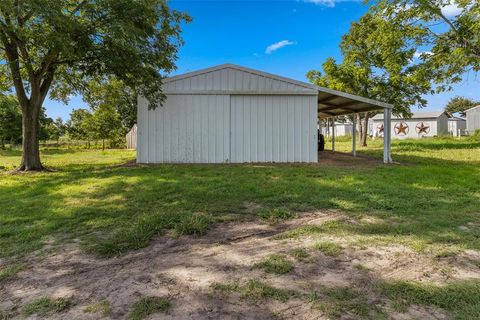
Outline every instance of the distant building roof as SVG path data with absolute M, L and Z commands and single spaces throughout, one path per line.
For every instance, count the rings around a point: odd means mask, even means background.
M 466 110 L 465 112 L 478 108 L 480 108 L 480 105 L 478 105 L 476 106 Z
M 408 119 L 428 119 L 426 118 L 434 119 L 439 118 L 442 114 L 446 114 L 445 113 L 444 111 L 434 111 L 430 112 L 419 112 L 413 113 L 411 118 Z M 383 114 L 381 113 L 376 115 L 371 119 L 376 120 L 383 120 Z M 399 119 L 404 119 L 406 118 L 392 115 L 392 120 Z
M 466 121 L 466 119 L 464 118 L 459 117 L 455 116 L 451 116 L 450 118 L 449 116 L 449 121 Z

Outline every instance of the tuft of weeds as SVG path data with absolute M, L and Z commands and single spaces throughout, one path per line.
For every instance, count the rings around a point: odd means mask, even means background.
M 342 252 L 342 247 L 339 245 L 333 242 L 321 241 L 315 243 L 313 247 L 318 250 L 325 254 L 325 255 L 334 257 L 339 256 Z
M 150 315 L 156 313 L 161 312 L 166 310 L 170 307 L 170 303 L 167 299 L 159 297 L 153 297 L 149 296 L 147 297 L 143 297 L 135 303 L 131 312 L 128 319 L 131 320 L 140 320 L 144 319 Z
M 276 288 L 265 283 L 257 279 L 250 279 L 247 283 L 242 289 L 242 297 L 255 301 L 261 300 L 269 298 L 283 302 L 287 302 L 291 297 L 295 295 L 294 292 Z
M 305 249 L 301 248 L 296 248 L 289 251 L 289 254 L 298 261 L 306 261 L 310 256 L 310 255 Z
M 272 238 L 276 240 L 293 239 L 299 238 L 303 236 L 307 236 L 321 233 L 323 231 L 322 230 L 321 226 L 317 225 L 309 225 L 305 226 L 302 226 L 279 234 Z
M 222 283 L 216 282 L 211 285 L 211 286 L 214 290 L 219 291 L 231 293 L 232 292 L 238 292 L 240 288 L 239 284 L 237 282 L 231 283 Z
M 103 299 L 98 302 L 94 304 L 88 305 L 90 306 L 85 307 L 83 311 L 86 313 L 101 313 L 102 316 L 106 317 L 110 315 L 111 311 L 111 307 L 109 302 L 107 299 Z
M 237 283 L 216 283 L 212 284 L 212 289 L 219 291 L 229 293 L 235 292 L 240 293 L 242 298 L 257 302 L 257 301 L 267 299 L 272 299 L 277 300 L 282 302 L 286 302 L 292 297 L 296 295 L 296 293 L 292 291 L 289 291 L 273 287 L 268 284 L 257 279 L 252 279 L 242 286 Z
M 254 264 L 253 268 L 258 268 L 263 270 L 268 273 L 281 274 L 285 274 L 291 272 L 294 268 L 293 264 L 289 261 L 288 261 L 284 255 L 276 254 L 271 254 L 264 260 L 260 262 Z
M 213 220 L 213 218 L 209 215 L 197 213 L 192 214 L 187 214 L 183 217 L 179 223 L 175 224 L 174 229 L 177 235 L 202 235 L 206 233 L 210 226 Z
M 147 246 L 155 235 L 161 234 L 166 230 L 174 230 L 176 235 L 200 235 L 205 233 L 213 222 L 213 218 L 209 215 L 205 214 L 184 212 L 180 213 L 176 212 L 163 212 L 160 213 L 142 217 L 133 223 L 126 226 L 118 231 L 110 237 L 97 242 L 89 248 L 86 248 L 91 252 L 99 254 L 105 257 L 111 257 L 122 254 L 130 250 L 136 250 Z
M 411 281 L 403 281 L 383 282 L 378 285 L 378 290 L 383 294 L 392 299 L 394 304 L 400 308 L 414 304 L 430 306 L 435 306 L 450 311 L 453 315 L 455 319 L 480 319 L 480 280 L 470 280 L 468 281 L 461 281 L 450 283 L 444 286 L 439 286 Z
M 74 305 L 73 301 L 69 298 L 60 298 L 52 299 L 48 297 L 43 297 L 35 300 L 23 307 L 22 311 L 25 316 L 29 316 L 35 314 L 41 316 L 47 316 L 52 315 L 56 313 L 60 313 L 69 309 Z
M 11 278 L 17 273 L 22 270 L 24 266 L 21 264 L 12 264 L 0 269 L 0 284 L 1 284 Z
M 298 215 L 287 208 L 279 208 L 269 209 L 265 208 L 260 210 L 259 209 L 258 215 L 261 219 L 271 223 L 275 223 L 281 221 L 289 219 L 294 218 Z
M 321 292 L 313 292 L 307 296 L 307 300 L 312 303 L 314 307 L 322 311 L 330 318 L 339 318 L 343 315 L 348 314 L 353 315 L 358 319 L 364 319 L 369 318 L 380 319 L 384 316 L 382 311 L 379 308 L 370 306 L 365 295 L 351 288 L 323 288 Z

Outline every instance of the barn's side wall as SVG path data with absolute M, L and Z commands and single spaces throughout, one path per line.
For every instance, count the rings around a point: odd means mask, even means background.
M 469 133 L 469 134 L 473 134 L 474 130 L 480 129 L 480 107 L 476 107 L 471 109 L 466 112 L 466 119 L 467 121 L 466 128 Z

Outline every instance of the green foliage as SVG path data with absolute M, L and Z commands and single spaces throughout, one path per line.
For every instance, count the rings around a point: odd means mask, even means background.
M 22 135 L 22 116 L 17 99 L 13 95 L 8 95 L 4 96 L 0 94 L 0 147 L 3 147 L 5 143 L 16 144 L 21 143 Z
M 281 274 L 285 274 L 291 272 L 294 268 L 293 264 L 283 255 L 277 254 L 272 254 L 262 261 L 254 264 L 253 268 L 258 268 L 263 270 L 268 273 Z
M 95 138 L 103 141 L 102 145 L 102 149 L 105 149 L 105 140 L 109 140 L 114 141 L 118 136 L 123 134 L 120 118 L 114 107 L 110 105 L 102 105 L 95 109 L 92 118 L 85 118 L 92 121 L 87 123 L 87 128 L 90 128 Z
M 31 129 L 38 125 L 38 115 L 46 96 L 50 93 L 50 98 L 65 101 L 73 94 L 88 95 L 92 82 L 102 83 L 113 79 L 134 96 L 141 95 L 149 101 L 152 109 L 166 98 L 161 89 L 164 76 L 174 70 L 178 51 L 183 42 L 180 36 L 182 23 L 190 21 L 190 16 L 169 8 L 166 0 L 116 0 L 94 1 L 72 0 L 31 0 L 29 1 L 0 1 L 0 61 L 5 61 L 0 66 L 0 93 L 13 87 L 23 111 L 25 125 Z M 41 170 L 42 166 L 37 156 L 38 147 L 36 142 L 39 138 L 37 130 L 26 130 L 25 145 L 33 151 L 25 154 L 22 170 Z M 130 110 L 130 114 L 136 111 Z
M 315 308 L 317 308 L 323 312 L 330 318 L 337 319 L 346 314 L 355 315 L 354 318 L 361 319 L 384 319 L 385 317 L 378 307 L 370 305 L 365 295 L 351 288 L 322 288 L 324 289 L 318 292 L 314 292 L 308 296 L 308 300 L 312 303 Z
M 74 140 L 87 140 L 90 138 L 88 134 L 87 128 L 83 126 L 86 118 L 91 116 L 91 114 L 88 110 L 84 109 L 74 109 L 71 113 L 69 119 L 66 124 L 66 131 L 70 138 Z
M 480 102 L 473 101 L 473 100 L 468 98 L 457 96 L 452 98 L 451 98 L 446 105 L 444 110 L 449 113 L 461 113 L 459 114 L 463 117 L 467 116 L 465 111 L 480 104 Z
M 393 20 L 386 20 L 378 13 L 374 11 L 369 11 L 357 22 L 352 23 L 350 30 L 342 39 L 340 46 L 344 62 L 339 63 L 333 58 L 327 59 L 322 66 L 324 72 L 312 70 L 306 75 L 311 82 L 318 85 L 346 92 L 389 103 L 394 106 L 394 113 L 406 116 L 410 115 L 410 107 L 413 105 L 426 106 L 424 95 L 431 92 L 430 74 L 426 72 L 423 62 L 414 60 L 415 50 L 415 44 L 422 41 L 427 33 L 413 25 L 404 25 Z
M 48 297 L 42 297 L 34 301 L 23 307 L 22 311 L 24 315 L 28 316 L 32 315 L 47 316 L 52 315 L 56 313 L 60 313 L 69 309 L 74 305 L 70 299 L 66 298 L 60 298 L 52 299 Z
M 325 254 L 325 255 L 334 257 L 339 256 L 342 252 L 342 247 L 339 245 L 335 243 L 331 242 L 321 241 L 322 242 L 317 242 L 314 244 L 314 248 L 320 251 Z
M 288 253 L 298 261 L 303 261 L 307 260 L 310 256 L 310 255 L 305 249 L 301 248 L 295 248 L 297 249 L 293 249 Z
M 111 314 L 111 307 L 109 302 L 107 299 L 103 299 L 97 303 L 88 306 L 82 310 L 86 313 L 100 313 L 102 316 L 107 317 Z
M 111 77 L 105 80 L 93 80 L 88 83 L 88 89 L 83 96 L 84 101 L 86 101 L 93 110 L 97 109 L 100 105 L 107 105 L 114 108 L 119 116 L 124 130 L 123 134 L 126 134 L 136 122 L 137 118 L 137 95 L 135 91 L 126 86 L 123 82 Z
M 177 235 L 202 235 L 206 233 L 213 221 L 212 217 L 210 215 L 194 213 L 194 214 L 189 213 L 185 213 L 185 214 L 179 222 L 174 225 L 174 229 Z
M 442 286 L 409 281 L 383 282 L 378 285 L 379 291 L 398 304 L 406 306 L 412 304 L 435 306 L 452 312 L 456 319 L 478 319 L 480 316 L 480 283 L 477 279 L 461 282 L 455 282 Z
M 5 266 L 0 269 L 0 285 L 4 282 L 11 278 L 17 273 L 22 270 L 24 266 L 21 264 L 14 264 L 6 266 Z
M 275 208 L 273 209 L 263 208 L 259 210 L 258 215 L 262 220 L 265 220 L 269 222 L 276 222 L 285 220 L 293 218 L 297 216 L 296 213 L 293 212 L 287 208 Z
M 128 320 L 141 320 L 146 318 L 150 315 L 156 313 L 166 311 L 170 306 L 170 302 L 166 298 L 154 297 L 143 297 L 133 305 L 133 309 L 129 315 Z
M 442 0 L 416 1 L 401 0 L 381 0 L 372 2 L 377 2 L 377 12 L 387 20 L 406 26 L 412 25 L 413 20 L 417 28 L 429 36 L 416 43 L 416 52 L 424 52 L 419 58 L 424 61 L 429 71 L 433 75 L 436 82 L 438 91 L 448 89 L 450 84 L 461 81 L 463 72 L 472 70 L 477 73 L 480 69 L 480 39 L 478 35 L 480 31 L 480 2 L 470 0 L 457 0 L 453 2 Z M 453 5 L 458 9 L 456 13 L 448 15 L 442 8 Z M 425 52 L 425 47 L 429 51 Z
M 280 289 L 279 289 L 257 279 L 250 279 L 246 284 L 242 285 L 235 282 L 233 283 L 216 283 L 212 284 L 212 288 L 217 291 L 228 293 L 237 292 L 241 294 L 242 298 L 248 299 L 253 301 L 258 302 L 265 299 L 272 299 L 277 300 L 282 302 L 286 302 L 292 297 L 296 295 L 296 292 Z

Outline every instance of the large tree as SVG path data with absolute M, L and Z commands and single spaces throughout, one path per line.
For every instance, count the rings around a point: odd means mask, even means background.
M 382 15 L 384 19 L 397 23 L 403 26 L 414 25 L 427 34 L 417 49 L 417 54 L 421 54 L 424 61 L 429 64 L 431 69 L 436 71 L 435 79 L 438 91 L 452 88 L 451 84 L 462 80 L 463 73 L 471 71 L 476 72 L 480 71 L 480 2 L 475 0 L 378 0 L 372 2 L 376 4 L 377 12 Z
M 333 58 L 327 59 L 322 66 L 323 71 L 312 70 L 307 75 L 310 81 L 318 85 L 389 103 L 394 106 L 393 112 L 408 117 L 410 113 L 410 106 L 415 105 L 421 107 L 427 105 L 423 95 L 431 92 L 431 72 L 427 72 L 425 65 L 420 59 L 416 59 L 416 46 L 423 41 L 427 33 L 413 25 L 403 25 L 394 21 L 387 21 L 379 14 L 372 9 L 362 17 L 359 22 L 353 23 L 348 33 L 343 37 L 340 45 L 343 61 L 338 62 Z M 366 143 L 369 113 L 357 116 L 358 130 L 361 136 L 361 143 L 364 147 Z
M 480 104 L 480 102 L 475 101 L 471 99 L 464 97 L 457 96 L 450 99 L 445 107 L 445 111 L 451 113 L 461 113 L 459 114 L 463 117 L 467 116 L 465 111 Z
M 39 149 L 39 121 L 40 111 L 44 101 L 50 92 L 51 98 L 67 100 L 70 94 L 84 94 L 88 88 L 87 83 L 112 77 L 122 82 L 125 86 L 146 97 L 153 108 L 165 98 L 160 89 L 164 75 L 174 70 L 178 49 L 182 42 L 180 36 L 180 24 L 190 19 L 187 15 L 170 9 L 164 0 L 0 0 L 0 63 L 0 87 L 13 87 L 22 110 L 23 151 L 21 163 L 18 170 L 42 170 Z

